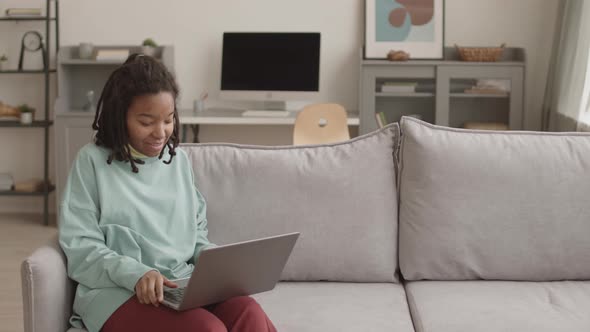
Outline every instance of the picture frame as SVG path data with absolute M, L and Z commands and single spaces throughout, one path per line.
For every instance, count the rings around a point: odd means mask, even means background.
M 408 52 L 411 59 L 442 59 L 444 55 L 444 0 L 365 0 L 365 37 L 364 58 L 369 59 L 385 59 L 391 50 Z

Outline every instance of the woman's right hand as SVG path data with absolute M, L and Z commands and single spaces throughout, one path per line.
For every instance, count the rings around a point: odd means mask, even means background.
M 159 304 L 163 301 L 163 286 L 166 286 L 170 288 L 176 288 L 179 286 L 173 282 L 172 282 L 155 270 L 151 270 L 144 274 L 137 283 L 135 287 L 136 295 L 140 303 L 145 304 L 151 304 L 159 308 Z

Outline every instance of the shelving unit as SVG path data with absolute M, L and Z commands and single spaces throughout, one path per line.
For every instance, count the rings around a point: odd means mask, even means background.
M 446 48 L 443 60 L 414 60 L 395 62 L 384 60 L 368 60 L 361 58 L 360 63 L 361 81 L 359 93 L 360 134 L 367 133 L 377 128 L 375 113 L 383 112 L 388 122 L 398 122 L 403 115 L 416 116 L 427 122 L 452 127 L 461 127 L 470 122 L 486 122 L 501 123 L 514 130 L 523 128 L 525 56 L 523 48 L 506 48 L 502 59 L 497 62 L 470 62 L 460 61 L 455 48 Z M 469 93 L 465 91 L 481 80 L 492 80 L 505 82 L 510 88 L 505 92 Z M 385 92 L 381 89 L 388 85 L 402 85 L 415 84 L 413 91 Z
M 49 109 L 50 111 L 50 86 L 50 74 L 57 71 L 54 69 L 50 69 L 50 60 L 47 65 L 43 70 L 6 70 L 0 71 L 0 74 L 7 74 L 11 75 L 24 74 L 42 74 L 44 78 L 45 93 L 44 98 L 44 120 L 37 120 L 32 123 L 27 125 L 21 124 L 15 121 L 4 121 L 0 122 L 0 128 L 43 128 L 44 133 L 43 140 L 44 147 L 43 178 L 44 182 L 43 191 L 30 193 L 25 192 L 7 191 L 0 191 L 0 196 L 39 196 L 43 197 L 43 224 L 49 225 L 49 196 L 55 189 L 50 183 L 48 166 L 49 162 L 49 130 L 53 123 L 50 119 Z M 0 17 L 0 24 L 16 23 L 26 21 L 36 21 L 45 23 L 45 58 L 49 59 L 52 39 L 51 28 L 51 22 L 53 22 L 55 27 L 55 45 L 56 53 L 59 49 L 59 0 L 45 0 L 46 9 L 45 16 L 39 17 Z M 51 17 L 51 6 L 52 2 L 54 6 L 54 17 Z
M 0 122 L 0 127 L 24 128 L 39 128 L 50 127 L 53 123 L 53 121 L 40 120 L 36 120 L 29 124 L 25 125 L 17 121 L 4 121 Z
M 0 73 L 5 74 L 43 74 L 46 72 L 43 70 L 5 70 L 1 71 L 0 69 Z M 55 73 L 56 71 L 55 69 L 51 69 L 50 68 L 49 73 Z

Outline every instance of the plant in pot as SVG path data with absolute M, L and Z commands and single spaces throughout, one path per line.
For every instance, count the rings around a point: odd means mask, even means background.
M 3 53 L 0 57 L 0 70 L 4 70 L 5 64 L 6 62 L 7 64 L 8 59 L 6 55 L 4 54 Z
M 154 57 L 156 56 L 157 47 L 158 47 L 157 43 L 151 38 L 146 38 L 142 43 L 141 52 L 146 55 Z
M 35 109 L 31 107 L 26 104 L 23 104 L 18 107 L 18 109 L 20 113 L 20 120 L 21 124 L 31 124 L 33 120 L 33 115 L 35 111 Z

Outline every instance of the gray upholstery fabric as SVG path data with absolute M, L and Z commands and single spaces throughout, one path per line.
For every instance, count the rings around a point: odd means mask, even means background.
M 393 153 L 398 141 L 399 127 L 394 124 L 380 130 L 345 142 L 325 145 L 269 147 L 226 144 L 187 144 L 183 146 L 192 162 L 197 186 L 207 200 L 209 237 L 214 243 L 221 244 L 290 232 L 300 231 L 301 235 L 283 272 L 283 280 L 318 280 L 376 282 L 394 282 L 397 265 L 397 203 Z
M 58 243 L 57 236 L 46 245 L 38 249 L 21 264 L 21 274 L 23 301 L 24 331 L 29 332 L 46 332 L 65 331 L 69 326 L 68 321 L 72 311 L 73 298 L 75 290 L 74 283 L 67 277 L 66 268 L 66 260 Z
M 355 331 L 394 331 L 399 332 L 414 331 L 403 286 L 390 283 L 343 283 L 321 282 L 282 282 L 272 291 L 253 296 L 261 305 L 279 331 L 293 331 L 302 332 L 331 331 L 337 332 Z
M 314 332 L 319 331 L 333 332 L 382 331 L 410 332 L 414 331 L 404 289 L 402 285 L 389 283 L 347 283 L 325 282 L 280 282 L 273 291 L 252 295 L 261 305 L 276 327 L 278 331 Z M 72 328 L 66 332 L 83 332 L 87 330 Z
M 400 178 L 400 266 L 403 276 L 409 280 L 431 279 L 445 280 L 486 279 L 544 281 L 569 279 L 590 280 L 590 134 L 577 133 L 495 132 L 446 128 L 432 125 L 410 118 L 403 118 Z
M 412 315 L 417 332 L 491 332 L 508 331 L 531 332 L 575 332 L 590 331 L 590 282 L 575 281 L 557 282 L 519 282 L 497 281 L 419 281 L 407 283 L 406 289 Z

